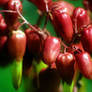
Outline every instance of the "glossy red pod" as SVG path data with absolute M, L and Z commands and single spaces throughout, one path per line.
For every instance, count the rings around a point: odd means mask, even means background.
M 43 60 L 46 64 L 50 65 L 54 63 L 55 62 L 58 55 L 60 51 L 61 47 L 60 39 L 56 37 L 48 36 L 44 43 L 43 52 Z
M 73 32 L 74 34 L 73 30 L 73 26 L 72 21 L 70 15 L 66 13 L 62 13 L 60 10 L 56 10 L 56 11 L 51 12 L 52 16 L 51 20 L 53 25 L 54 25 L 54 26 L 56 30 L 55 30 L 57 34 L 61 36 L 66 42 L 70 42 L 71 41 L 73 37 Z
M 21 13 L 22 11 L 22 4 L 20 0 L 9 0 L 9 2 L 7 4 L 7 9 L 10 10 L 15 10 L 15 12 L 18 8 L 20 11 Z
M 90 25 L 88 26 L 82 30 L 81 34 L 82 36 L 81 37 L 81 41 L 84 49 L 88 52 L 92 54 L 92 25 Z
M 11 57 L 12 57 L 18 61 L 20 61 L 23 57 L 25 52 L 26 46 L 26 37 L 25 33 L 20 30 L 16 30 L 18 31 L 12 31 L 12 32 L 9 38 L 8 39 L 8 44 L 7 42 L 8 50 L 9 54 L 10 52 Z
M 10 0 L 0 0 L 0 7 L 6 4 L 8 4 L 6 3 Z
M 0 16 L 0 35 L 1 35 L 5 34 L 7 29 L 7 25 L 4 18 L 3 17 L 1 13 Z
M 52 2 L 49 8 L 51 12 L 58 10 L 61 12 L 67 13 L 71 16 L 75 7 L 71 4 L 65 1 L 54 1 L 56 2 Z
M 18 18 L 19 16 L 17 12 L 17 11 L 18 9 L 21 14 L 22 12 L 22 7 L 23 9 L 22 4 L 20 0 L 9 0 L 9 2 L 5 5 L 4 9 L 15 11 L 16 11 L 16 13 L 5 13 L 5 17 L 6 23 L 7 23 L 9 28 L 11 29 L 13 25 L 17 22 L 18 22 Z
M 64 53 L 60 53 L 57 58 L 56 63 L 57 70 L 59 73 L 62 79 L 63 80 L 70 84 L 72 81 L 74 74 L 74 67 L 75 59 L 73 55 L 74 54 L 68 53 L 70 52 L 66 52 Z
M 79 52 L 75 53 L 75 58 L 78 65 L 78 67 L 80 71 L 86 78 L 91 79 L 92 79 L 92 63 L 91 58 L 89 54 L 90 53 L 84 52 Z
M 25 31 L 27 38 L 27 42 L 28 48 L 30 53 L 37 57 L 41 57 L 42 56 L 42 52 L 44 40 L 39 33 L 35 31 L 30 29 L 26 29 Z
M 90 17 L 85 9 L 78 7 L 76 8 L 75 8 L 73 12 L 72 19 L 74 26 L 75 32 L 76 34 L 76 31 L 80 32 L 80 29 L 84 26 L 88 26 L 86 25 L 90 24 L 90 20 L 91 22 Z
M 28 0 L 37 6 L 39 10 L 40 9 L 42 12 L 46 12 L 46 6 L 47 8 L 46 4 L 46 2 L 49 8 L 49 6 L 52 2 L 52 0 Z

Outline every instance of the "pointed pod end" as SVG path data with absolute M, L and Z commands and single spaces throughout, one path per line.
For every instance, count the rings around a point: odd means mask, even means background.
M 22 62 L 23 64 L 22 60 L 19 62 L 16 61 L 13 63 L 12 74 L 13 87 L 17 90 L 20 88 L 22 79 Z

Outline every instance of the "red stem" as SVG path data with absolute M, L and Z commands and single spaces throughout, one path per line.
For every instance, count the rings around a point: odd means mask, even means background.
M 1 14 L 2 12 L 13 13 L 18 13 L 16 11 L 10 10 L 0 10 Z

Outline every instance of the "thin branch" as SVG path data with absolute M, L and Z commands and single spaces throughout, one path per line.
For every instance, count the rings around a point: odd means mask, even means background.
M 11 13 L 18 13 L 16 11 L 10 10 L 0 10 L 1 14 L 2 12 Z

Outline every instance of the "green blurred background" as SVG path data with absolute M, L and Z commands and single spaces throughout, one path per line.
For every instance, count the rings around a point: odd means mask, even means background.
M 30 89 L 30 92 L 34 92 L 34 87 L 32 86 L 32 82 L 33 81 L 29 80 L 29 78 L 25 78 L 23 77 L 21 88 L 20 88 L 16 91 L 13 87 L 12 82 L 12 78 L 11 73 L 12 75 L 11 70 L 11 66 L 13 64 L 11 64 L 9 65 L 8 65 L 4 67 L 1 67 L 0 65 L 0 92 L 27 92 L 26 88 L 29 87 L 30 87 L 31 91 Z M 37 12 L 37 8 L 32 4 L 27 1 L 28 0 L 23 0 L 23 15 L 30 23 L 35 24 L 36 24 L 37 20 L 39 16 Z M 82 78 L 81 84 L 82 86 L 79 92 L 92 92 L 92 80 L 87 80 L 89 79 Z M 82 0 L 66 0 L 69 2 L 73 4 L 77 7 L 79 7 L 77 6 L 83 7 L 82 2 Z M 49 23 L 48 21 L 47 28 L 51 33 L 54 37 L 55 33 L 53 28 L 51 24 L 50 25 L 50 21 Z M 43 19 L 41 27 L 43 26 L 44 19 Z M 39 65 L 38 68 L 38 69 L 42 68 L 40 66 L 42 65 Z M 1 58 L 0 61 L 2 61 Z

